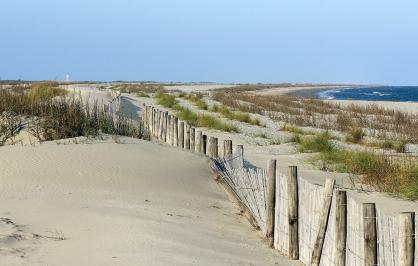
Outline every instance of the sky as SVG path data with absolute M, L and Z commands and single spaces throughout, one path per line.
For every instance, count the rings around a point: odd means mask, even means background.
M 0 78 L 5 79 L 43 80 L 63 80 L 68 73 L 72 80 L 126 80 L 239 82 L 244 83 L 265 82 L 358 83 L 367 84 L 418 85 L 418 1 L 413 0 L 251 0 L 37 0 L 0 0 Z

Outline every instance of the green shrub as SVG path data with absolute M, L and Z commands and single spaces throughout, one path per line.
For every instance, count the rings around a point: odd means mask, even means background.
M 287 124 L 285 125 L 279 130 L 284 131 L 285 131 L 294 133 L 303 135 L 304 133 L 299 127 L 288 125 Z
M 68 92 L 64 89 L 57 87 L 53 87 L 49 85 L 45 84 L 40 84 L 38 85 L 33 85 L 29 90 L 28 96 L 31 101 L 34 102 L 39 102 L 48 100 L 58 96 L 64 96 L 68 94 Z
M 299 143 L 301 142 L 301 138 L 299 134 L 293 134 L 291 140 L 290 138 L 289 142 Z
M 139 92 L 135 95 L 138 97 L 142 97 L 149 98 L 150 97 L 147 93 L 143 92 Z
M 346 141 L 348 142 L 355 143 L 361 143 L 365 135 L 366 135 L 361 128 L 358 128 L 350 130 L 346 137 Z
M 155 97 L 157 98 L 157 102 L 158 104 L 163 106 L 167 108 L 173 108 L 177 103 L 176 97 L 175 95 L 165 94 L 157 94 Z
M 334 144 L 330 141 L 331 137 L 328 131 L 326 131 L 313 136 L 306 136 L 300 140 L 300 142 L 299 151 L 304 152 L 332 152 L 334 149 Z

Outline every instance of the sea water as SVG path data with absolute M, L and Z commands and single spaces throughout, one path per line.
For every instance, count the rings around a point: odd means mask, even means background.
M 372 87 L 365 87 L 345 88 L 341 88 L 322 90 L 316 93 L 317 96 L 322 99 L 328 99 L 345 100 L 349 99 L 356 100 L 381 101 L 388 101 L 411 102 L 418 102 L 418 86 L 374 86 Z

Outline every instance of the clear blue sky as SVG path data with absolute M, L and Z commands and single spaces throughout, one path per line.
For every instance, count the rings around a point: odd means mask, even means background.
M 251 0 L 59 0 L 0 0 L 0 78 L 5 79 L 64 79 L 66 72 L 75 80 L 142 80 L 175 81 L 259 82 L 340 82 L 418 85 L 418 0 L 384 0 Z

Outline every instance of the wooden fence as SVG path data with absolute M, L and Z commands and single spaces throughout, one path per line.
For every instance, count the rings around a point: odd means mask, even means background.
M 373 203 L 360 203 L 352 196 L 354 192 L 341 190 L 335 187 L 335 180 L 327 179 L 324 186 L 313 184 L 298 174 L 297 166 L 289 166 L 288 173 L 282 173 L 276 170 L 276 160 L 268 160 L 266 169 L 254 167 L 248 168 L 244 162 L 244 147 L 238 144 L 233 152 L 231 139 L 219 142 L 217 138 L 190 126 L 187 122 L 179 121 L 175 116 L 151 106 L 144 106 L 142 122 L 151 139 L 208 156 L 217 181 L 224 187 L 231 199 L 237 203 L 244 215 L 254 227 L 260 230 L 271 246 L 294 260 L 299 260 L 307 265 L 375 265 L 418 266 L 415 219 L 415 213 L 401 213 L 396 216 L 386 214 Z

